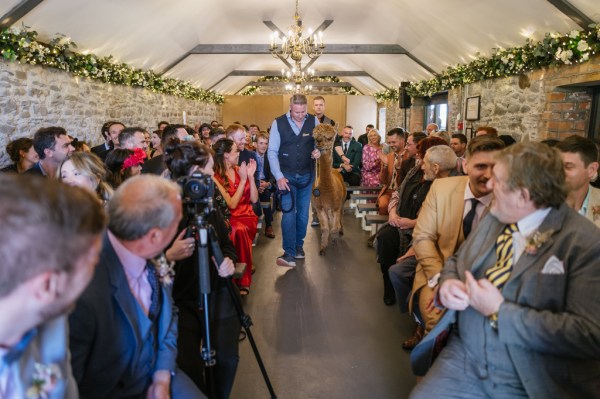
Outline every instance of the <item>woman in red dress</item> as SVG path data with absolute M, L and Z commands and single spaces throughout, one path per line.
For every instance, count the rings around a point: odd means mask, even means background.
M 238 262 L 246 263 L 246 268 L 243 276 L 235 281 L 240 288 L 240 295 L 248 295 L 252 277 L 252 243 L 256 234 L 258 219 L 252 208 L 252 203 L 258 202 L 258 192 L 254 178 L 254 174 L 256 170 L 256 161 L 251 159 L 248 165 L 244 162 L 238 167 L 239 152 L 234 142 L 229 139 L 221 139 L 212 146 L 215 152 L 214 181 L 225 200 L 231 212 L 230 223 L 232 228 L 231 237 L 237 252 Z

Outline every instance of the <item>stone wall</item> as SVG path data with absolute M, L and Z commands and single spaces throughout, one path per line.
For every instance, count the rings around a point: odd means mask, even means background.
M 182 123 L 184 110 L 187 115 L 187 123 L 191 125 L 201 122 L 209 122 L 214 119 L 221 120 L 221 105 L 209 104 L 168 95 L 158 94 L 146 89 L 106 84 L 97 81 L 72 76 L 71 74 L 50 68 L 0 61 L 0 166 L 10 163 L 5 151 L 6 144 L 10 141 L 23 136 L 32 136 L 37 129 L 44 126 L 63 126 L 71 135 L 94 145 L 103 141 L 99 130 L 106 120 L 118 120 L 129 126 L 137 125 L 154 130 L 158 121 L 165 120 L 174 123 Z
M 409 129 L 411 121 L 411 109 L 400 109 L 397 101 L 386 101 L 386 102 L 379 104 L 378 108 L 386 107 L 386 128 L 388 131 L 393 128 L 400 127 Z M 404 120 L 406 115 L 406 121 Z

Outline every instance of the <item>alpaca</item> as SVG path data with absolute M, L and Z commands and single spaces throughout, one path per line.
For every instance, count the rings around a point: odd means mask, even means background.
M 343 235 L 343 227 L 342 223 L 343 215 L 343 208 L 346 196 L 346 190 L 342 176 L 339 171 L 332 169 L 332 163 L 333 157 L 332 152 L 336 133 L 333 127 L 328 124 L 319 124 L 313 131 L 313 135 L 317 149 L 321 150 L 321 155 L 318 160 L 317 173 L 317 178 L 315 181 L 314 189 L 318 189 L 319 195 L 315 196 L 315 190 L 313 190 L 312 200 L 317 213 L 320 224 L 321 234 L 320 255 L 324 254 L 329 243 L 330 235 L 334 244 L 339 235 Z

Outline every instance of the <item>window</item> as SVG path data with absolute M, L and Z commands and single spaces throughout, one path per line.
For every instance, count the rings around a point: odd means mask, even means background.
M 440 130 L 447 131 L 448 111 L 448 99 L 447 92 L 435 94 L 431 97 L 431 101 L 429 105 L 425 106 L 424 119 L 424 127 L 431 123 L 437 124 Z

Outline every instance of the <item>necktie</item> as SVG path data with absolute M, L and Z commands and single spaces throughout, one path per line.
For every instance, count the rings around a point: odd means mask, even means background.
M 347 153 L 348 145 L 347 143 L 344 143 L 343 153 L 345 154 Z
M 476 214 L 477 204 L 480 202 L 475 198 L 471 198 L 470 200 L 471 204 L 471 208 L 463 220 L 463 230 L 465 239 L 467 238 L 471 231 L 473 226 L 473 224 Z
M 491 283 L 499 289 L 501 289 L 508 279 L 512 271 L 513 261 L 513 233 L 519 230 L 516 224 L 511 224 L 506 226 L 502 232 L 498 237 L 496 241 L 496 248 L 497 262 L 485 272 L 486 276 Z
M 462 164 L 462 162 L 463 158 L 459 157 L 457 159 L 457 172 L 461 175 L 463 175 Z
M 155 321 L 157 318 L 160 312 L 161 291 L 155 267 L 152 262 L 148 262 L 146 266 L 147 272 L 147 276 L 149 284 L 152 288 L 151 301 L 150 307 L 148 312 L 148 316 L 151 321 Z

